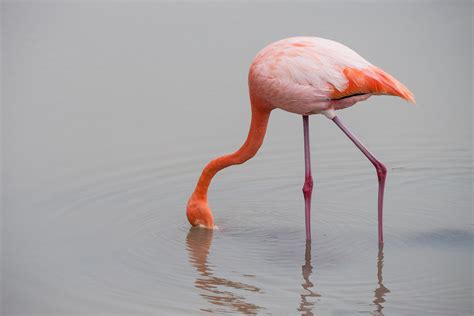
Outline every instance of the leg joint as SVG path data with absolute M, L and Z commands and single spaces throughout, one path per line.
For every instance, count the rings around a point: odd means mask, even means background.
M 378 161 L 377 162 L 376 166 L 375 164 L 377 174 L 379 178 L 385 178 L 387 173 L 387 169 L 385 165 L 382 163 Z
M 307 194 L 311 194 L 312 193 L 313 185 L 313 181 L 312 177 L 307 177 L 306 179 L 303 187 L 302 190 L 305 195 Z

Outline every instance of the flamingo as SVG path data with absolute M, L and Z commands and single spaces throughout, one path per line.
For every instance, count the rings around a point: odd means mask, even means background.
M 342 122 L 335 111 L 347 108 L 374 95 L 387 95 L 398 96 L 411 103 L 415 103 L 414 96 L 403 84 L 381 69 L 373 65 L 349 48 L 337 42 L 327 39 L 315 37 L 292 37 L 272 43 L 261 50 L 254 59 L 250 67 L 248 77 L 249 93 L 251 104 L 251 121 L 247 139 L 241 147 L 233 153 L 219 157 L 209 162 L 202 171 L 194 191 L 188 201 L 186 213 L 191 225 L 214 229 L 214 218 L 208 203 L 207 194 L 210 183 L 217 172 L 232 165 L 241 164 L 255 156 L 263 142 L 271 111 L 277 108 L 303 116 L 305 172 L 305 180 L 302 188 L 305 202 L 305 221 L 306 239 L 311 241 L 311 229 L 310 224 L 313 183 L 310 158 L 309 115 L 321 114 L 334 122 L 375 167 L 378 180 L 378 242 L 383 245 L 383 200 L 387 169 L 358 139 Z

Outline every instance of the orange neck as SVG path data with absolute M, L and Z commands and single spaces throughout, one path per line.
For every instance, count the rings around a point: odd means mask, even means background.
M 208 188 L 212 179 L 217 172 L 232 165 L 241 164 L 253 157 L 262 145 L 266 131 L 271 110 L 259 104 L 260 102 L 252 98 L 252 117 L 249 132 L 245 143 L 234 153 L 222 156 L 211 161 L 206 165 L 199 179 L 193 194 L 196 198 L 207 200 L 207 196 Z

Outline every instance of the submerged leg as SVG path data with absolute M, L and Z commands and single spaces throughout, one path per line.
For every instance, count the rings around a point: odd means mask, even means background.
M 313 186 L 313 181 L 311 172 L 310 153 L 309 128 L 309 119 L 307 115 L 303 115 L 304 144 L 305 166 L 305 182 L 302 190 L 304 195 L 305 203 L 305 217 L 306 239 L 311 241 L 311 222 L 310 224 L 311 216 L 311 198 Z
M 362 152 L 365 156 L 369 159 L 376 169 L 378 180 L 379 185 L 378 190 L 378 239 L 380 244 L 383 244 L 383 202 L 385 182 L 387 171 L 386 167 L 372 155 L 362 143 L 345 127 L 339 118 L 336 115 L 332 120 L 351 140 Z

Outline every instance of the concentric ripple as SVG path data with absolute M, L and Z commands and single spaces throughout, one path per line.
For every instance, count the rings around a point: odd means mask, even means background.
M 421 168 L 413 159 L 400 156 L 398 147 L 384 147 L 383 151 L 390 163 L 385 212 L 385 249 L 378 249 L 376 237 L 376 177 L 370 165 L 349 148 L 322 142 L 315 157 L 313 207 L 313 243 L 304 243 L 301 154 L 296 151 L 268 152 L 245 165 L 228 169 L 217 176 L 210 191 L 210 202 L 219 228 L 215 230 L 190 228 L 185 218 L 185 203 L 193 188 L 199 170 L 207 157 L 195 157 L 185 147 L 170 155 L 183 158 L 171 160 L 155 157 L 135 159 L 107 168 L 97 167 L 51 180 L 46 188 L 37 188 L 44 198 L 35 205 L 42 216 L 33 215 L 34 221 L 24 223 L 25 228 L 37 235 L 34 239 L 18 239 L 22 252 L 7 248 L 7 268 L 14 272 L 5 279 L 13 288 L 28 288 L 27 294 L 34 307 L 46 312 L 53 308 L 67 311 L 80 305 L 99 313 L 119 312 L 149 314 L 164 311 L 174 314 L 212 313 L 271 314 L 278 312 L 312 314 L 330 312 L 339 313 L 366 312 L 378 315 L 387 312 L 412 314 L 468 312 L 470 302 L 469 257 L 473 236 L 468 226 L 460 227 L 457 220 L 451 220 L 450 215 L 469 207 L 462 198 L 464 173 L 472 171 L 462 149 L 452 150 L 450 158 L 434 160 Z M 444 185 L 456 186 L 457 192 L 439 199 L 425 200 L 426 196 L 445 194 Z M 52 298 L 60 293 L 63 298 L 60 302 Z M 457 269 L 446 272 L 450 265 L 457 265 Z M 434 143 L 431 151 L 440 150 Z

